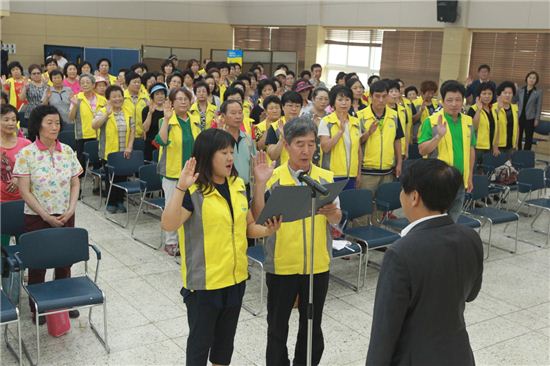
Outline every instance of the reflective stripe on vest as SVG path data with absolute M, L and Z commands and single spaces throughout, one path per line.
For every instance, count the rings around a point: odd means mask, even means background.
M 361 132 L 361 126 L 358 118 L 348 115 L 348 120 L 351 146 L 350 147 L 350 162 L 348 166 L 347 162 L 346 147 L 344 140 L 344 136 L 342 136 L 329 152 L 322 152 L 321 159 L 321 168 L 332 171 L 335 177 L 356 177 L 359 169 L 359 151 Z M 331 139 L 340 129 L 340 122 L 335 112 L 334 112 L 323 118 L 327 124 Z
M 371 169 L 382 170 L 391 169 L 395 164 L 395 149 L 394 145 L 399 121 L 396 111 L 386 106 L 384 118 L 381 123 L 372 135 L 371 135 L 363 146 L 363 154 L 362 167 L 366 169 Z M 362 131 L 368 131 L 371 125 L 377 121 L 373 113 L 371 108 L 367 108 L 364 114 L 365 118 L 363 122 Z
M 135 122 L 136 129 L 135 136 L 137 138 L 144 138 L 143 123 L 142 112 L 144 108 L 148 106 L 149 96 L 145 93 L 140 90 L 137 101 L 134 105 L 132 98 L 127 88 L 124 92 L 124 97 L 123 108 L 127 114 L 131 116 Z

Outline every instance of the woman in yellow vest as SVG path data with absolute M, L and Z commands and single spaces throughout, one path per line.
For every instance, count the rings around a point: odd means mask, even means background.
M 194 142 L 201 130 L 200 125 L 200 116 L 189 112 L 192 95 L 187 89 L 182 87 L 170 91 L 168 99 L 165 103 L 164 108 L 164 118 L 159 121 L 160 125 L 159 132 L 154 140 L 160 145 L 159 153 L 158 172 L 163 178 L 162 185 L 166 201 L 169 201 L 175 191 L 177 180 L 185 163 L 191 156 Z M 174 256 L 178 253 L 178 239 L 176 231 L 166 232 L 165 239 L 165 250 L 169 255 Z
M 281 102 L 280 98 L 275 95 L 271 95 L 263 100 L 263 110 L 265 110 L 266 118 L 261 122 L 255 125 L 255 134 L 256 146 L 259 151 L 266 151 L 266 141 L 267 133 L 266 135 L 267 128 L 273 124 L 278 122 L 281 118 L 282 113 Z M 271 158 L 267 157 L 268 161 L 271 162 Z
M 408 154 L 407 140 L 409 139 L 407 127 L 408 123 L 408 117 L 409 115 L 406 107 L 401 104 L 401 98 L 400 85 L 397 80 L 386 80 L 389 89 L 388 94 L 388 100 L 387 105 L 392 109 L 397 112 L 398 119 L 402 129 L 405 135 L 405 137 L 401 139 L 401 154 L 404 160 Z
M 519 127 L 519 117 L 517 104 L 512 104 L 512 99 L 516 92 L 516 88 L 513 82 L 509 81 L 504 81 L 496 88 L 497 99 L 497 103 L 493 104 L 493 109 L 496 113 L 497 119 L 498 139 L 498 144 L 500 151 L 510 157 L 513 151 L 517 149 L 518 145 Z
M 92 124 L 95 113 L 106 105 L 106 99 L 98 94 L 94 90 L 95 78 L 90 74 L 82 74 L 79 79 L 81 92 L 75 95 L 71 99 L 71 104 L 69 114 L 69 120 L 74 121 L 75 127 L 76 150 L 78 159 L 85 170 L 86 169 L 82 153 L 83 153 L 85 142 L 97 139 L 97 132 L 92 128 Z
M 345 180 L 349 181 L 344 189 L 351 189 L 359 186 L 361 174 L 360 173 L 362 152 L 360 144 L 361 130 L 359 119 L 349 114 L 353 95 L 352 91 L 346 87 L 336 86 L 330 93 L 330 104 L 334 111 L 320 120 L 318 132 L 322 154 L 321 155 L 321 168 L 334 172 L 334 181 Z
M 136 131 L 134 136 L 138 139 L 144 139 L 143 122 L 142 113 L 144 108 L 147 107 L 150 102 L 149 96 L 146 89 L 142 88 L 141 78 L 135 71 L 130 71 L 125 74 L 125 82 L 127 86 L 126 90 L 124 90 L 124 100 L 123 107 L 126 113 L 131 116 L 135 124 Z
M 107 58 L 102 58 L 97 62 L 97 66 L 98 76 L 104 77 L 103 78 L 107 81 L 109 85 L 115 85 L 117 81 L 117 77 L 108 73 L 111 67 L 111 61 Z
M 130 157 L 133 147 L 135 135 L 135 122 L 130 114 L 123 109 L 124 97 L 124 91 L 117 85 L 112 85 L 107 88 L 106 93 L 107 102 L 106 106 L 98 111 L 91 127 L 99 133 L 99 149 L 98 154 L 103 163 L 106 164 L 109 154 L 117 152 L 123 151 L 126 158 Z M 109 213 L 126 212 L 123 202 L 124 197 L 121 189 L 111 190 L 107 204 L 106 209 Z M 119 176 L 115 176 L 114 182 L 124 181 L 127 177 Z M 109 187 L 107 182 L 107 191 L 109 191 Z
M 186 350 L 186 365 L 206 365 L 208 360 L 214 365 L 230 365 L 234 339 L 246 283 L 248 277 L 247 238 L 258 238 L 272 235 L 280 226 L 280 220 L 268 220 L 267 226 L 257 225 L 250 211 L 244 182 L 238 175 L 233 163 L 233 151 L 234 139 L 228 132 L 218 129 L 208 129 L 200 134 L 196 139 L 191 158 L 186 162 L 175 187 L 175 191 L 164 210 L 161 223 L 164 230 L 178 230 L 180 236 L 181 266 L 183 285 L 181 292 L 186 307 L 189 326 Z M 272 168 L 266 164 L 255 164 L 255 178 L 265 183 L 272 173 Z
M 430 80 L 422 81 L 420 88 L 420 97 L 416 98 L 413 103 L 417 113 L 413 115 L 413 127 L 411 133 L 411 141 L 416 144 L 421 134 L 420 128 L 428 117 L 441 109 L 438 100 L 434 97 L 437 93 L 438 87 L 437 83 Z
M 199 81 L 194 84 L 193 88 L 196 99 L 195 103 L 193 103 L 190 109 L 190 113 L 198 114 L 200 118 L 200 125 L 202 130 L 209 128 L 216 115 L 217 107 L 209 102 L 210 90 L 208 85 L 203 81 Z
M 475 148 L 476 154 L 476 163 L 481 164 L 483 154 L 490 152 L 497 157 L 500 153 L 498 146 L 499 139 L 498 136 L 497 115 L 496 110 L 492 109 L 491 106 L 495 91 L 493 83 L 483 82 L 479 85 L 478 96 L 474 105 L 470 107 L 467 114 L 471 117 L 474 128 L 476 132 L 476 144 Z
M 9 103 L 13 106 L 19 111 L 23 105 L 27 103 L 26 99 L 24 98 L 23 91 L 28 81 L 24 76 L 23 73 L 24 72 L 23 67 L 18 61 L 14 61 L 8 65 L 8 69 L 10 76 L 3 84 L 5 92 L 8 94 Z

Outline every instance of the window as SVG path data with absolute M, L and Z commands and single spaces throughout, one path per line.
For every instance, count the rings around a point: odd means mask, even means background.
M 525 33 L 473 32 L 469 75 L 474 79 L 477 75 L 477 67 L 482 64 L 488 64 L 491 68 L 491 79 L 497 83 L 507 80 L 515 82 L 521 87 L 525 84 L 525 75 L 532 70 L 537 71 L 540 77 L 537 89 L 543 90 L 543 104 L 542 109 L 545 114 L 550 114 L 550 63 L 548 57 L 550 53 L 550 33 Z
M 365 83 L 370 75 L 379 73 L 380 69 L 381 51 L 383 35 L 383 30 L 352 30 L 328 29 L 325 42 L 328 46 L 327 49 L 328 55 L 327 56 L 328 63 L 326 67 L 328 84 L 331 85 L 335 83 L 336 76 L 340 71 L 349 72 L 356 72 L 361 80 Z

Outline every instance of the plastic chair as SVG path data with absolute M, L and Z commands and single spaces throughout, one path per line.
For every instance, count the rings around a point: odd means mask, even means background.
M 36 284 L 26 285 L 21 281 L 22 286 L 35 306 L 36 337 L 37 347 L 37 365 L 40 360 L 40 342 L 39 317 L 64 312 L 68 310 L 82 308 L 89 308 L 89 323 L 92 330 L 98 339 L 103 345 L 108 353 L 110 352 L 107 340 L 107 317 L 106 298 L 104 293 L 96 284 L 98 276 L 101 253 L 95 245 L 89 244 L 87 230 L 80 228 L 49 228 L 22 234 L 20 240 L 20 251 L 15 256 L 20 269 L 27 268 L 45 269 L 70 266 L 79 262 L 85 261 L 85 275 L 78 277 L 67 278 Z M 103 306 L 104 316 L 104 334 L 103 339 L 92 322 L 92 309 L 96 306 Z M 97 260 L 94 280 L 89 277 L 87 264 L 90 248 L 94 250 Z
M 139 150 L 143 151 L 145 148 L 145 140 L 141 138 L 136 138 L 134 141 L 133 146 L 133 150 Z
M 128 196 L 135 194 L 145 194 L 146 186 L 145 182 L 139 179 L 123 181 L 124 182 L 114 182 L 114 176 L 134 176 L 139 173 L 140 167 L 144 164 L 143 151 L 137 150 L 132 152 L 130 158 L 126 159 L 123 152 L 116 152 L 108 155 L 108 164 L 104 167 L 106 168 L 110 185 L 107 197 L 107 202 L 109 202 L 110 196 L 113 188 L 120 189 L 126 193 L 126 222 L 123 224 L 108 215 L 107 204 L 105 206 L 104 214 L 106 218 L 120 226 L 125 227 L 129 224 L 129 201 Z
M 343 285 L 357 292 L 358 292 L 364 283 L 360 284 L 361 275 L 363 260 L 363 250 L 361 246 L 353 241 L 350 241 L 350 243 L 341 249 L 332 248 L 332 260 L 337 259 L 358 257 L 358 264 L 357 279 L 355 284 L 350 283 L 342 278 L 337 276 L 333 273 L 329 274 L 330 278 Z M 332 226 L 333 239 L 346 240 L 346 236 L 344 233 L 348 223 L 348 215 L 346 211 L 342 209 L 342 219 L 337 227 Z M 337 235 L 334 235 L 336 231 Z
M 493 245 L 497 248 L 512 253 L 517 253 L 517 237 L 519 222 L 519 215 L 516 213 L 492 207 L 487 207 L 486 204 L 480 208 L 473 207 L 475 201 L 483 200 L 487 198 L 489 194 L 489 181 L 487 176 L 481 175 L 473 175 L 473 189 L 466 204 L 468 214 L 480 219 L 484 224 L 489 223 L 489 234 L 487 255 L 485 256 L 486 260 L 489 256 L 492 243 L 491 244 L 492 229 L 493 225 L 501 224 L 508 224 L 512 222 L 516 222 L 515 242 L 515 246 L 513 251 Z M 505 226 L 504 231 L 505 232 L 508 225 Z
M 401 203 L 399 198 L 401 189 L 401 183 L 397 181 L 398 182 L 393 182 L 385 183 L 379 186 L 377 192 L 375 202 L 377 209 L 386 213 L 401 208 Z M 405 228 L 409 223 L 406 218 L 389 219 L 388 215 L 384 215 L 381 224 L 391 229 L 399 232 Z
M 260 315 L 263 309 L 264 305 L 264 295 L 265 277 L 264 264 L 265 260 L 265 256 L 264 249 L 262 245 L 256 245 L 247 248 L 247 256 L 249 260 L 249 263 L 258 265 L 260 269 L 260 303 L 257 309 L 254 309 L 243 303 L 242 307 L 253 315 L 256 316 Z
M 10 201 L 0 202 L 0 230 L 2 235 L 8 235 L 15 238 L 15 242 L 19 244 L 19 236 L 25 232 L 24 221 L 24 200 L 17 200 L 15 201 Z M 5 281 L 4 289 L 9 295 L 10 299 L 17 304 L 18 302 L 20 290 L 19 283 L 20 271 L 14 271 L 10 273 L 9 281 Z M 19 250 L 20 246 L 16 244 L 2 247 L 2 252 L 8 257 L 12 259 L 14 258 L 14 254 Z
M 157 164 L 155 163 L 143 165 L 139 169 L 139 176 L 141 181 L 145 182 L 145 186 L 146 188 L 140 198 L 140 203 L 133 226 L 131 231 L 131 235 L 133 239 L 154 249 L 158 250 L 163 244 L 163 230 L 161 230 L 160 241 L 160 245 L 155 246 L 143 240 L 138 236 L 135 235 L 135 230 L 144 205 L 158 210 L 163 211 L 165 206 L 165 197 L 151 198 L 146 198 L 146 194 L 150 194 L 154 192 L 162 192 L 162 183 L 161 178 L 157 173 Z
M 62 130 L 59 134 L 58 136 L 58 140 L 62 143 L 63 143 L 69 146 L 74 150 L 72 151 L 76 151 L 76 143 L 75 134 L 74 130 Z
M 400 238 L 398 234 L 371 224 L 371 225 L 353 227 L 344 229 L 344 233 L 347 237 L 364 246 L 365 258 L 364 283 L 367 274 L 368 254 L 369 250 L 387 247 Z M 347 212 L 349 221 L 367 215 L 372 215 L 373 209 L 372 201 L 373 195 L 370 190 L 358 189 L 353 189 L 341 192 L 340 197 L 341 208 Z
M 546 189 L 544 169 L 528 168 L 520 171 L 518 175 L 518 199 L 520 203 L 516 212 L 520 210 L 523 205 L 527 206 L 529 208 L 533 207 L 539 212 L 535 214 L 533 221 L 531 223 L 531 228 L 536 232 L 541 233 L 546 235 L 546 245 L 547 247 L 550 240 L 550 220 L 546 232 L 534 228 L 535 223 L 541 215 L 545 211 L 550 213 L 550 199 L 542 197 L 543 190 Z M 525 193 L 524 200 L 519 199 L 519 193 Z M 537 198 L 531 198 L 535 191 L 537 194 Z M 534 243 L 526 242 L 532 244 Z
M 80 198 L 81 202 L 88 206 L 93 208 L 97 210 L 101 209 L 103 199 L 103 195 L 102 182 L 105 177 L 105 172 L 102 167 L 98 168 L 91 168 L 94 166 L 100 166 L 100 161 L 98 153 L 99 143 L 96 139 L 95 141 L 89 141 L 84 144 L 84 149 L 83 154 L 85 158 L 85 164 L 86 168 L 84 177 L 82 180 L 82 186 Z M 89 174 L 99 179 L 99 204 L 96 208 L 84 200 L 85 192 L 85 183 L 87 182 Z M 92 167 L 89 167 L 91 163 Z
M 535 152 L 528 150 L 518 150 L 513 153 L 511 157 L 511 161 L 513 166 L 519 171 L 526 168 L 535 168 Z
M 422 158 L 421 153 L 420 155 L 418 144 L 409 144 L 408 151 L 408 159 L 406 160 L 413 160 Z

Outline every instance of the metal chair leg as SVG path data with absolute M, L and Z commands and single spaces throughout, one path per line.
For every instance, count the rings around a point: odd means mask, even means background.
M 37 351 L 37 359 L 36 364 L 38 365 L 40 362 L 40 341 L 39 322 L 39 316 L 38 308 L 36 302 L 33 301 L 35 306 L 35 319 L 36 331 Z
M 94 324 L 93 325 L 91 314 L 92 316 L 92 307 L 90 307 L 89 312 L 89 321 L 90 327 L 94 333 L 96 337 L 104 347 L 106 349 L 107 353 L 110 353 L 110 348 L 108 344 L 107 331 L 107 314 L 106 297 L 104 293 L 102 292 L 103 296 L 104 324 L 104 337 L 102 338 L 99 333 L 99 332 Z

